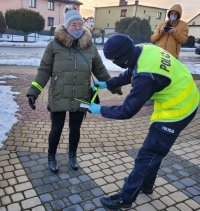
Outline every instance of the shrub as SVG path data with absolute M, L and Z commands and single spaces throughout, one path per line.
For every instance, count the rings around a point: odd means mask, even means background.
M 148 42 L 150 38 L 151 32 L 151 27 L 148 20 L 145 19 L 141 20 L 140 18 L 136 17 L 127 17 L 129 18 L 124 18 L 119 21 L 118 20 L 115 24 L 115 30 L 116 32 L 129 35 L 134 41 L 135 43 Z
M 17 30 L 23 31 L 24 35 L 24 41 L 27 42 L 28 40 L 28 33 L 35 32 L 39 32 L 43 30 L 45 25 L 45 21 L 43 17 L 37 12 L 31 10 L 23 9 L 20 9 L 16 10 L 10 10 L 6 11 L 5 16 L 6 22 L 8 26 L 8 28 L 12 29 Z
M 0 10 L 0 34 L 3 34 L 5 32 L 6 26 L 6 22 L 2 12 Z

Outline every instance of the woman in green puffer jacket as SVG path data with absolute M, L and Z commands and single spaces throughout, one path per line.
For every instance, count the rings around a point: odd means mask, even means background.
M 90 99 L 91 75 L 93 74 L 99 81 L 107 81 L 110 77 L 103 63 L 96 47 L 92 42 L 92 37 L 90 31 L 83 26 L 83 20 L 78 11 L 73 9 L 70 9 L 65 13 L 64 24 L 59 26 L 55 29 L 54 38 L 48 45 L 45 51 L 39 67 L 38 72 L 27 94 L 29 104 L 32 109 L 35 109 L 35 101 L 42 90 L 50 79 L 48 99 L 48 106 L 51 116 L 51 130 L 49 136 L 49 140 L 48 159 L 49 169 L 54 172 L 58 172 L 58 167 L 55 156 L 61 135 L 63 129 L 67 110 L 69 113 L 69 162 L 72 169 L 77 170 L 78 168 L 76 152 L 80 137 L 80 128 L 86 111 L 82 110 L 80 107 L 80 102 L 74 99 L 80 99 L 88 102 Z M 116 89 L 111 92 L 121 94 L 121 88 Z

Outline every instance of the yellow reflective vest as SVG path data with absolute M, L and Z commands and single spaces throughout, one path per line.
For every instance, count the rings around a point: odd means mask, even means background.
M 197 87 L 189 70 L 178 60 L 163 49 L 153 45 L 144 45 L 143 49 L 138 61 L 137 66 L 137 73 L 147 72 L 149 73 L 153 73 L 165 76 L 169 78 L 171 82 L 168 86 L 161 91 L 154 93 L 151 99 L 155 100 L 154 101 L 154 110 L 150 122 L 173 122 L 181 120 L 189 116 L 198 106 L 200 98 L 199 91 Z

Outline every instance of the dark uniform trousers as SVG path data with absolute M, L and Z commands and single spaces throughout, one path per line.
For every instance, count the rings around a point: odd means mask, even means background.
M 163 159 L 168 153 L 180 133 L 191 121 L 195 116 L 197 109 L 191 115 L 184 119 L 180 121 L 176 122 L 155 122 L 151 124 L 148 134 L 142 146 L 137 155 L 135 162 L 135 166 L 131 173 L 127 179 L 120 193 L 119 193 L 121 197 L 124 201 L 133 202 L 135 201 L 142 187 L 146 189 L 152 189 L 156 179 L 157 173 Z

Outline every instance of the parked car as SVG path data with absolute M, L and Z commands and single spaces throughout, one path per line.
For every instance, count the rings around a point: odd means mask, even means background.
M 196 46 L 195 50 L 195 54 L 196 54 L 200 55 L 200 44 L 199 43 L 195 43 L 195 48 Z
M 200 48 L 196 48 L 195 51 L 196 54 L 200 55 Z

